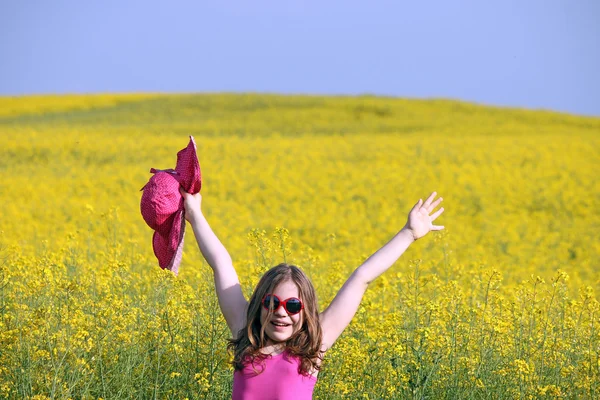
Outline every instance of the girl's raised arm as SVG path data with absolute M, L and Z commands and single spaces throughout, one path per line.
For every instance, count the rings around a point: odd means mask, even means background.
M 385 245 L 370 257 L 359 267 L 355 270 L 337 294 L 327 309 L 321 313 L 320 318 L 323 334 L 323 350 L 329 349 L 349 324 L 357 311 L 363 296 L 369 284 L 388 269 L 404 252 L 414 241 L 422 237 L 432 230 L 443 230 L 444 226 L 436 226 L 431 223 L 444 211 L 443 207 L 430 216 L 430 214 L 439 204 L 443 200 L 441 197 L 434 201 L 437 192 L 433 192 L 425 202 L 420 199 L 410 211 L 406 225 Z
M 180 188 L 180 192 L 184 198 L 186 220 L 191 224 L 199 247 L 202 254 L 213 270 L 216 291 L 220 307 L 233 337 L 237 338 L 238 332 L 245 326 L 245 314 L 247 302 L 242 292 L 238 277 L 232 263 L 230 255 L 214 233 L 201 211 L 201 194 L 191 195 Z

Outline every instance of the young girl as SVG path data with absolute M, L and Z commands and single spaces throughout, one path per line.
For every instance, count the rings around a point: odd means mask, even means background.
M 234 354 L 233 399 L 311 399 L 323 355 L 335 342 L 354 317 L 368 285 L 390 267 L 414 241 L 424 236 L 430 231 L 445 229 L 432 223 L 445 209 L 433 211 L 442 201 L 441 197 L 435 200 L 435 191 L 423 202 L 421 198 L 410 211 L 406 225 L 384 246 L 367 259 L 362 265 L 355 270 L 337 294 L 327 309 L 318 314 L 316 294 L 311 282 L 300 269 L 293 265 L 281 264 L 265 272 L 248 303 L 243 294 L 230 255 L 213 232 L 201 211 L 201 194 L 191 195 L 180 189 L 185 205 L 185 216 L 192 227 L 200 249 L 204 257 L 213 270 L 216 290 L 220 307 L 233 336 L 228 347 Z

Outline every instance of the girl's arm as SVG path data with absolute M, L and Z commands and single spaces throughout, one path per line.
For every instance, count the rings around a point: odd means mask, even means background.
M 180 192 L 184 198 L 185 212 L 185 218 L 191 225 L 201 253 L 213 270 L 214 274 L 215 287 L 220 307 L 233 337 L 237 337 L 238 333 L 245 325 L 245 314 L 247 302 L 242 292 L 238 277 L 232 263 L 230 255 L 214 233 L 201 211 L 201 194 L 191 195 L 180 188 Z
M 433 192 L 425 202 L 420 199 L 411 210 L 406 225 L 385 245 L 371 256 L 359 267 L 355 270 L 337 294 L 327 309 L 320 315 L 320 319 L 323 333 L 323 350 L 329 349 L 334 343 L 351 321 L 357 311 L 363 296 L 369 284 L 388 269 L 404 252 L 414 241 L 422 237 L 432 230 L 443 230 L 444 226 L 436 226 L 431 223 L 444 211 L 443 207 L 433 214 L 429 215 L 439 204 L 443 200 L 441 197 L 434 201 L 437 192 Z

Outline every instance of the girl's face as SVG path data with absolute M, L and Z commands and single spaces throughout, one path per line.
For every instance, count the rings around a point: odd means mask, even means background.
M 267 321 L 268 310 L 261 305 L 261 323 L 265 328 L 265 332 L 268 338 L 273 342 L 286 342 L 296 332 L 301 328 L 303 321 L 303 310 L 296 314 L 289 314 L 283 305 L 280 305 L 278 309 L 273 312 L 269 320 Z M 299 289 L 293 281 L 288 280 L 281 283 L 275 287 L 272 294 L 277 296 L 282 301 L 293 297 L 298 298 L 302 301 L 299 295 Z

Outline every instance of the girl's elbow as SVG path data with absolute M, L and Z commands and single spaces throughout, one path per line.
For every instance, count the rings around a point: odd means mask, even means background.
M 355 280 L 359 283 L 365 286 L 365 288 L 369 286 L 369 284 L 376 278 L 372 276 L 366 271 L 360 267 L 354 271 L 353 276 L 353 280 Z

